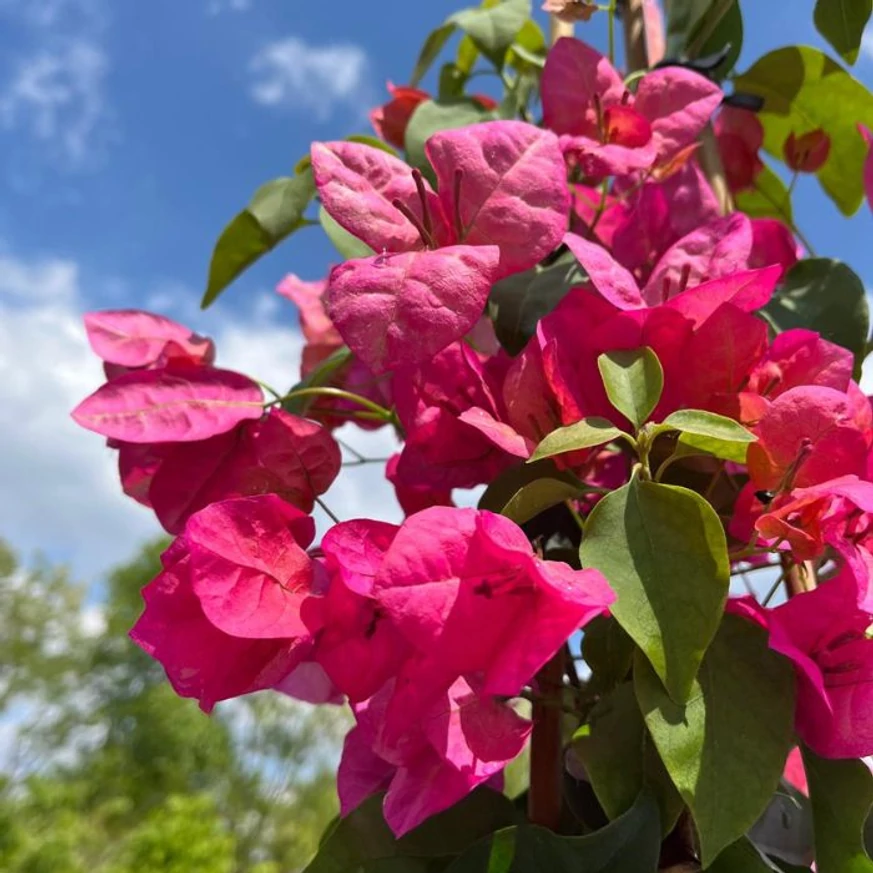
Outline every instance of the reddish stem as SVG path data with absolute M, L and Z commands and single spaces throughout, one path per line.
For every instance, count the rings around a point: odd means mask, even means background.
M 533 727 L 531 741 L 530 766 L 530 781 L 528 801 L 528 816 L 531 822 L 554 831 L 558 828 L 561 814 L 562 798 L 562 715 L 560 707 L 549 705 L 553 698 L 563 692 L 564 652 L 562 648 L 537 674 L 536 685 L 540 701 L 532 704 Z

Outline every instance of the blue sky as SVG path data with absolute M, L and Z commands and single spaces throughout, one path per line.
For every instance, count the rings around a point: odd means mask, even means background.
M 313 139 L 330 139 L 368 130 L 360 106 L 381 102 L 386 78 L 402 83 L 409 74 L 423 36 L 461 3 L 364 0 L 306 3 L 301 0 L 154 0 L 149 4 L 98 0 L 0 0 L 0 489 L 0 532 L 26 553 L 38 548 L 71 562 L 79 575 L 93 578 L 156 529 L 148 513 L 119 496 L 112 458 L 98 437 L 76 431 L 68 419 L 69 409 L 100 382 L 99 368 L 88 354 L 80 324 L 81 313 L 92 308 L 122 306 L 156 307 L 217 338 L 220 362 L 284 386 L 295 380 L 300 343 L 294 311 L 271 291 L 286 271 L 315 279 L 326 273 L 332 250 L 316 230 L 305 231 L 245 275 L 209 314 L 197 311 L 211 248 L 222 227 L 263 181 L 289 172 Z M 873 286 L 872 218 L 865 210 L 849 222 L 841 217 L 808 178 L 799 185 L 796 215 L 820 253 L 845 259 Z M 747 34 L 741 70 L 770 48 L 798 42 L 822 45 L 812 29 L 812 0 L 746 0 Z M 331 506 L 344 519 L 359 514 L 395 516 L 397 506 L 373 469 L 352 471 L 331 497 Z M 386 435 L 354 438 L 361 449 L 379 456 L 391 448 Z M 853 72 L 873 86 L 873 39 Z M 579 35 L 603 47 L 605 22 L 594 20 Z

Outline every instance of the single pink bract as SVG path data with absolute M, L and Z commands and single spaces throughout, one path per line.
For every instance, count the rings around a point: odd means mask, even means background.
M 132 371 L 105 384 L 77 406 L 71 415 L 79 425 L 110 438 L 132 443 L 179 442 L 201 440 L 230 430 L 241 421 L 259 418 L 262 412 L 263 396 L 260 387 L 248 377 L 222 369 L 185 367 Z

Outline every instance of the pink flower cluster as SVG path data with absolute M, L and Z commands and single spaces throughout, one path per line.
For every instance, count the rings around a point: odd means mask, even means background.
M 759 312 L 801 253 L 790 229 L 776 220 L 721 215 L 693 154 L 695 139 L 720 106 L 721 91 L 706 78 L 671 66 L 643 75 L 633 95 L 608 60 L 581 42 L 562 38 L 549 54 L 542 78 L 543 128 L 519 121 L 494 121 L 436 133 L 425 146 L 429 168 L 415 168 L 379 149 L 351 141 L 313 144 L 312 169 L 323 209 L 374 254 L 335 266 L 323 283 L 287 277 L 278 290 L 298 305 L 305 342 L 301 376 L 311 377 L 335 354 L 350 350 L 304 418 L 285 411 L 246 376 L 213 367 L 214 345 L 168 319 L 135 311 L 96 312 L 85 319 L 92 347 L 105 363 L 107 382 L 77 408 L 73 417 L 117 449 L 122 487 L 178 538 L 163 556 L 163 572 L 143 590 L 146 607 L 131 637 L 164 666 L 175 689 L 209 711 L 218 701 L 270 687 L 312 702 L 349 700 L 357 723 L 346 739 L 338 780 L 343 813 L 384 790 L 386 820 L 399 835 L 498 775 L 525 745 L 531 725 L 510 705 L 573 634 L 610 607 L 614 594 L 600 573 L 541 558 L 520 528 L 500 515 L 452 506 L 452 490 L 491 483 L 501 472 L 528 460 L 539 442 L 557 428 L 597 415 L 630 432 L 632 425 L 611 405 L 597 364 L 602 353 L 649 347 L 660 359 L 665 385 L 651 421 L 689 407 L 727 416 L 755 433 L 745 464 L 726 464 L 727 493 L 707 492 L 725 521 L 734 551 L 820 565 L 820 586 L 774 609 L 743 597 L 727 607 L 768 630 L 771 647 L 794 662 L 798 679 L 797 733 L 818 754 L 839 758 L 873 754 L 873 499 L 873 411 L 853 378 L 853 355 L 810 330 L 792 329 L 772 338 Z M 313 504 L 340 472 L 340 451 L 329 429 L 356 415 L 360 401 L 392 411 L 404 447 L 385 470 L 408 517 L 400 527 L 367 519 L 337 523 L 314 549 Z M 580 265 L 586 274 L 539 323 L 523 350 L 513 357 L 497 345 L 485 308 L 494 283 L 544 264 Z M 749 186 L 760 171 L 756 126 L 724 109 L 715 121 L 733 188 Z M 618 446 L 562 454 L 557 465 L 599 489 L 620 488 L 631 475 L 631 457 Z M 584 516 L 594 501 L 575 506 Z

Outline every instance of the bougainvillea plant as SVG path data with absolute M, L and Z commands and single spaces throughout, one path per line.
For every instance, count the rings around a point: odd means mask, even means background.
M 204 305 L 210 305 L 243 269 L 291 234 L 320 224 L 341 255 L 324 280 L 283 279 L 278 290 L 298 307 L 305 344 L 298 384 L 269 398 L 249 376 L 217 368 L 213 342 L 162 316 L 131 310 L 87 314 L 90 345 L 105 363 L 106 381 L 73 415 L 117 451 L 122 488 L 175 536 L 130 636 L 162 664 L 173 687 L 208 712 L 220 701 L 267 689 L 321 705 L 346 705 L 354 716 L 337 774 L 341 809 L 308 872 L 475 873 L 817 870 L 821 873 L 872 871 L 865 843 L 873 780 L 865 759 L 873 754 L 873 411 L 857 380 L 869 346 L 864 286 L 847 265 L 815 255 L 794 220 L 791 196 L 799 174 L 811 174 L 847 217 L 873 197 L 873 97 L 850 74 L 871 7 L 869 0 L 817 0 L 814 23 L 841 60 L 809 46 L 778 49 L 735 74 L 743 30 L 739 0 L 671 0 L 665 23 L 654 0 L 548 0 L 551 34 L 547 42 L 526 0 L 487 0 L 451 16 L 428 37 L 411 78 L 370 115 L 378 136 L 315 143 L 292 175 L 267 183 L 222 233 L 213 255 Z M 341 473 L 341 452 L 333 430 L 346 423 L 393 430 L 402 447 L 384 468 L 407 518 L 399 525 L 364 518 L 337 520 L 316 543 L 312 511 Z M 502 774 L 528 748 L 526 789 L 508 797 Z M 466 95 L 469 80 L 490 72 L 503 93 Z M 585 41 L 587 22 L 607 20 L 604 54 Z M 461 490 L 479 487 L 478 507 L 455 505 Z M 430 93 L 418 87 L 441 56 L 444 61 Z

